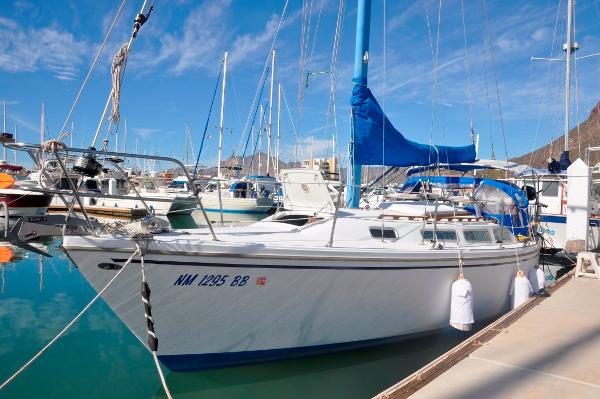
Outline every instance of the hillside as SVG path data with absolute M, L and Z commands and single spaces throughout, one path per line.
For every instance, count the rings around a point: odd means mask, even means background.
M 600 146 L 600 101 L 592 110 L 586 120 L 577 127 L 571 129 L 569 136 L 569 145 L 570 157 L 571 163 L 580 156 L 585 162 L 585 149 L 592 146 Z M 547 159 L 551 156 L 558 160 L 563 149 L 564 145 L 564 136 L 561 137 L 542 147 L 532 152 L 511 159 L 511 161 L 526 165 L 530 165 L 534 167 L 543 168 L 547 167 Z M 590 166 L 600 162 L 600 153 L 596 152 L 590 156 Z M 578 152 L 581 147 L 581 154 Z

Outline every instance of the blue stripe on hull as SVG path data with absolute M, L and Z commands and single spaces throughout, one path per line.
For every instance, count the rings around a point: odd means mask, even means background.
M 541 221 L 544 222 L 554 223 L 565 224 L 566 222 L 566 216 L 558 215 L 541 215 Z
M 164 365 L 172 371 L 193 371 L 228 367 L 281 360 L 306 356 L 316 355 L 339 351 L 363 348 L 406 340 L 437 333 L 442 330 L 432 330 L 426 332 L 399 336 L 342 343 L 320 345 L 289 348 L 249 351 L 200 354 L 172 355 L 159 355 L 158 358 Z
M 541 215 L 541 222 L 555 223 L 562 224 L 566 224 L 566 216 L 564 215 Z M 594 218 L 590 218 L 589 223 L 590 226 L 595 227 L 599 227 L 600 225 L 600 219 Z

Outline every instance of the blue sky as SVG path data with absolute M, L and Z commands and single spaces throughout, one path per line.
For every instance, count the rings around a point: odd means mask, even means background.
M 464 0 L 464 28 L 460 0 L 389 1 L 373 0 L 369 84 L 395 126 L 411 139 L 428 143 L 467 145 L 471 120 L 480 137 L 480 158 L 490 157 L 493 145 L 497 159 L 505 159 L 505 136 L 509 157 L 525 153 L 563 134 L 564 62 L 530 61 L 531 56 L 561 57 L 566 27 L 566 1 L 530 1 Z M 155 1 L 155 12 L 141 31 L 135 43 L 127 66 L 121 102 L 121 115 L 128 120 L 128 149 L 133 150 L 137 139 L 140 151 L 184 158 L 184 125 L 189 123 L 194 149 L 198 149 L 223 51 L 230 51 L 229 78 L 226 96 L 224 152 L 226 157 L 239 149 L 242 132 L 283 8 L 284 0 L 246 1 L 239 0 L 167 1 Z M 16 125 L 20 140 L 38 141 L 41 101 L 45 101 L 48 136 L 56 138 L 80 85 L 121 1 L 52 1 L 2 0 L 0 7 L 0 98 L 8 101 L 8 128 L 12 133 Z M 300 74 L 302 31 L 306 38 L 305 71 L 329 71 L 339 2 L 331 0 L 290 0 L 275 46 L 277 53 L 276 81 L 282 83 L 297 134 L 304 144 L 300 158 L 309 156 L 308 143 L 312 143 L 315 157 L 331 152 L 330 138 L 334 129 L 327 115 L 330 75 L 312 75 L 300 101 L 297 89 L 306 79 Z M 88 86 L 74 114 L 74 146 L 89 145 L 110 88 L 110 61 L 120 45 L 129 38 L 132 19 L 142 2 L 128 0 Z M 349 102 L 354 48 L 356 1 L 346 1 L 336 71 L 336 101 L 339 152 L 345 155 L 349 134 Z M 598 100 L 600 60 L 594 56 L 577 62 L 577 93 L 573 87 L 572 119 L 583 120 Z M 576 32 L 580 56 L 600 51 L 600 6 L 597 0 L 577 1 Z M 286 109 L 282 110 L 282 158 L 288 160 L 296 158 L 296 137 Z M 210 136 L 202 157 L 202 164 L 216 165 L 218 106 L 209 123 Z M 434 67 L 437 47 L 436 97 L 434 102 Z

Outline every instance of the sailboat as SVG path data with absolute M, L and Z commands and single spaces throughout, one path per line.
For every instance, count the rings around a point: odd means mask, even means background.
M 571 64 L 574 54 L 580 48 L 575 40 L 574 25 L 575 4 L 574 0 L 567 0 L 567 25 L 566 42 L 563 47 L 565 54 L 565 92 L 564 115 L 564 148 L 558 161 L 552 158 L 548 159 L 548 170 L 528 168 L 521 172 L 515 181 L 533 188 L 539 204 L 537 218 L 539 222 L 538 233 L 542 239 L 545 250 L 549 252 L 567 251 L 567 183 L 568 179 L 566 170 L 571 164 L 569 153 L 571 70 Z M 592 192 L 590 200 L 589 237 L 587 245 L 589 250 L 600 250 L 600 202 L 596 194 Z M 598 176 L 594 174 L 593 192 L 599 186 Z
M 434 154 L 444 154 L 444 162 L 466 162 L 475 160 L 475 146 L 437 147 L 410 142 L 395 129 L 383 113 L 367 84 L 368 44 L 371 0 L 360 0 L 358 4 L 354 86 L 352 96 L 352 181 L 347 210 L 336 209 L 333 216 L 300 227 L 275 221 L 259 222 L 243 227 L 220 227 L 156 233 L 150 239 L 109 234 L 64 236 L 62 247 L 94 289 L 100 291 L 116 274 L 120 273 L 103 295 L 105 301 L 143 344 L 153 350 L 146 341 L 148 326 L 139 292 L 140 258 L 126 264 L 127 259 L 141 244 L 146 278 L 152 292 L 152 319 L 158 342 L 157 356 L 169 369 L 181 371 L 229 366 L 373 345 L 435 332 L 448 326 L 452 284 L 461 271 L 471 281 L 474 291 L 474 316 L 476 320 L 490 318 L 507 310 L 510 303 L 509 291 L 517 269 L 526 273 L 538 262 L 539 249 L 534 240 L 517 241 L 498 223 L 436 207 L 428 202 L 414 204 L 407 214 L 358 209 L 361 164 L 427 165 Z M 385 162 L 381 162 L 382 138 L 382 124 L 385 124 Z M 311 184 L 300 185 L 303 191 L 310 192 Z
M 271 194 L 274 193 L 275 179 L 269 176 L 250 176 L 240 179 L 228 181 L 223 177 L 221 164 L 224 126 L 224 114 L 227 72 L 227 65 L 228 53 L 224 52 L 221 91 L 221 101 L 217 169 L 217 177 L 205 187 L 202 199 L 207 211 L 231 214 L 263 214 L 274 208 L 274 202 Z M 273 87 L 273 70 L 271 76 L 271 102 Z M 274 61 L 275 53 L 272 52 L 272 68 L 274 68 Z

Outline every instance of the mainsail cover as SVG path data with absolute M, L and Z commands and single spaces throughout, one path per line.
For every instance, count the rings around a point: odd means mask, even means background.
M 438 146 L 416 143 L 405 138 L 391 123 L 385 115 L 369 88 L 355 83 L 353 90 L 351 103 L 353 111 L 354 135 L 354 164 L 361 165 L 379 165 L 403 167 L 408 166 L 423 166 L 438 163 L 453 163 L 472 162 L 476 160 L 475 144 L 464 146 Z

